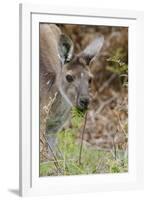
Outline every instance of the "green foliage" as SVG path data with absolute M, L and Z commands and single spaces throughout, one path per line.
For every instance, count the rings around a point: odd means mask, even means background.
M 120 79 L 122 80 L 123 86 L 128 87 L 128 64 L 125 62 L 123 62 L 125 56 L 126 56 L 124 52 L 123 52 L 121 48 L 118 48 L 117 50 L 113 52 L 111 57 L 107 59 L 109 65 L 105 68 L 109 71 L 110 71 L 115 74 L 119 75 Z
M 109 160 L 107 164 L 109 165 L 109 169 L 110 173 L 114 173 L 127 172 L 128 170 L 128 159 L 124 157 L 123 158 L 123 159 L 118 158 L 115 160 L 116 159 Z
M 108 70 L 116 74 L 121 75 L 124 73 L 127 73 L 128 67 L 128 65 L 124 64 L 123 65 L 119 65 L 119 62 L 115 60 L 115 64 L 112 66 L 107 66 L 107 70 Z
M 72 119 L 71 122 L 74 128 L 79 128 L 80 127 L 84 117 L 85 112 L 83 112 L 75 107 L 73 107 L 71 111 L 71 115 Z
M 85 145 L 83 145 L 82 154 L 81 164 L 80 165 L 78 161 L 79 159 L 79 155 L 80 145 L 77 141 L 76 137 L 77 131 L 80 123 L 81 125 L 84 117 L 84 115 L 81 111 L 74 109 L 72 111 L 72 124 L 75 126 L 62 131 L 58 134 L 58 148 L 59 152 L 58 159 L 58 170 L 55 166 L 55 161 L 51 161 L 46 163 L 41 163 L 40 166 L 40 176 L 63 175 L 69 175 L 88 174 L 109 173 L 127 172 L 127 158 L 124 165 L 124 160 L 122 156 L 116 160 L 111 152 L 104 151 L 100 150 L 95 149 L 97 148 L 88 147 Z

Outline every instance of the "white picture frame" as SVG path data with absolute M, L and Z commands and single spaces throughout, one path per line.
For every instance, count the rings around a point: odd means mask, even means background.
M 64 7 L 55 7 L 48 5 L 38 5 L 20 4 L 20 155 L 20 168 L 19 166 L 20 176 L 20 195 L 23 196 L 41 195 L 88 192 L 108 191 L 115 190 L 120 190 L 139 189 L 143 187 L 143 123 L 143 111 L 144 107 L 143 102 L 143 70 L 143 13 L 138 11 L 109 10 L 94 8 Z M 55 177 L 39 177 L 39 88 L 39 41 L 39 22 L 86 24 L 116 26 L 127 26 L 129 29 L 129 106 L 129 166 L 128 173 L 116 174 L 107 174 L 87 175 L 77 176 Z

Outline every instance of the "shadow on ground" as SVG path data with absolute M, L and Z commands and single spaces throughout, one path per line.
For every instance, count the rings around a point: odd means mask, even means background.
M 9 192 L 15 195 L 19 196 L 19 190 L 17 189 L 8 189 Z

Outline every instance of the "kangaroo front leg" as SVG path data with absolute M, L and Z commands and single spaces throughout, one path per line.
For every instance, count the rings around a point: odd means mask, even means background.
M 57 155 L 57 135 L 55 134 L 49 134 L 48 136 L 47 134 L 47 139 L 48 153 L 49 159 L 55 159 Z

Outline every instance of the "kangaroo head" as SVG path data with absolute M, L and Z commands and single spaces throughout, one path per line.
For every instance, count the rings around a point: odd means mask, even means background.
M 103 36 L 99 36 L 94 39 L 83 51 L 76 55 L 74 55 L 73 50 L 73 44 L 71 40 L 67 37 L 64 35 L 60 38 L 59 47 L 59 53 L 60 59 L 62 63 L 62 68 L 60 76 L 59 87 L 59 91 L 71 106 L 74 106 L 82 110 L 87 109 L 88 105 L 90 101 L 89 92 L 89 87 L 93 76 L 91 72 L 90 71 L 90 61 L 97 56 L 103 45 L 104 40 Z

